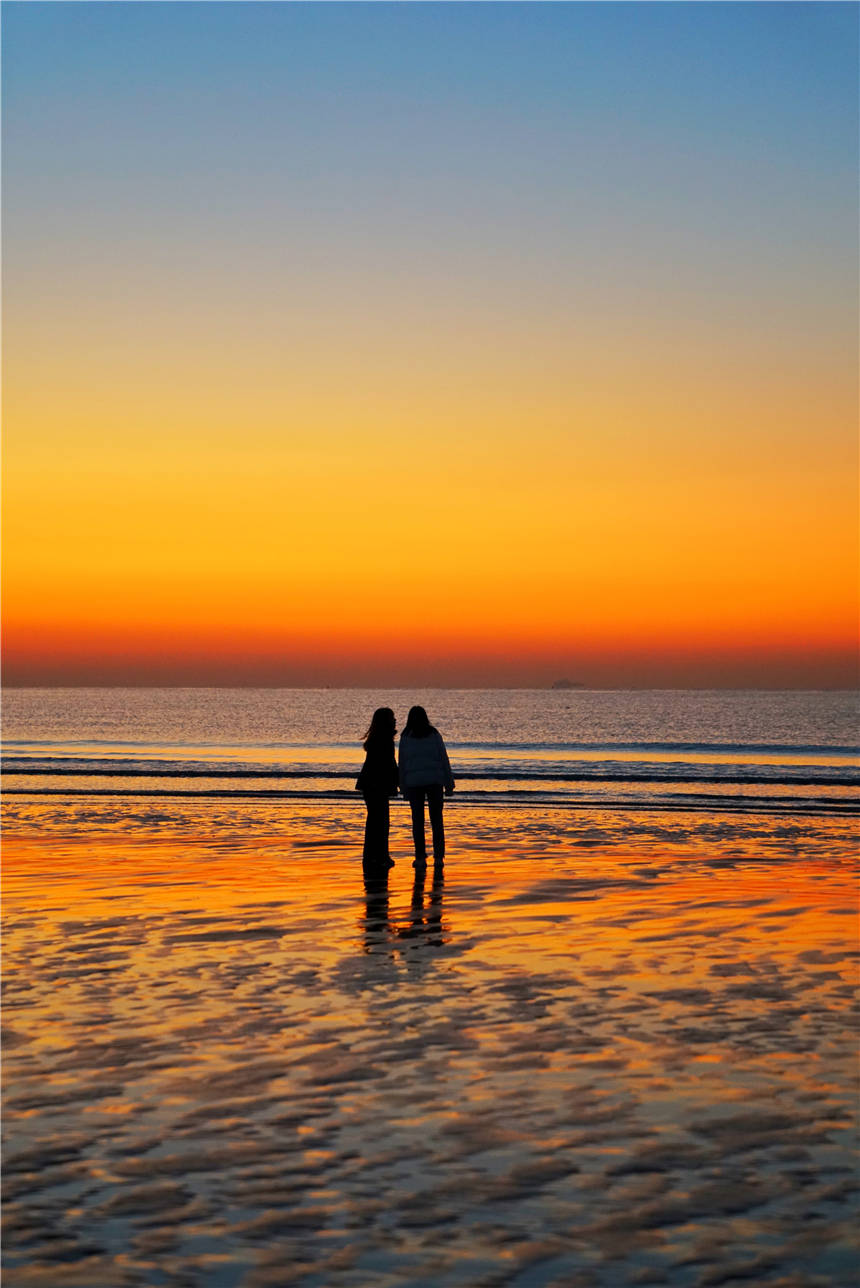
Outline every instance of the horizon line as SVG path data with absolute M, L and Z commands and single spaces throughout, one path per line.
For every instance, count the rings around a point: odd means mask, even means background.
M 30 684 L 13 682 L 0 684 L 0 692 L 8 690 L 122 689 L 177 690 L 198 689 L 202 690 L 337 691 L 375 692 L 379 690 L 394 691 L 553 692 L 561 694 L 596 692 L 740 692 L 811 693 L 835 692 L 860 694 L 860 683 L 852 686 L 836 685 L 801 686 L 721 685 L 595 685 L 575 684 L 560 686 L 553 684 L 533 685 L 417 684 L 254 684 L 250 683 L 234 684 L 74 683 Z

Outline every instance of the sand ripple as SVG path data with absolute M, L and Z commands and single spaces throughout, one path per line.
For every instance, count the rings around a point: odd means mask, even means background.
M 61 818 L 18 806 L 5 854 L 5 1285 L 62 1288 L 165 1284 L 225 1288 L 389 1284 L 593 1288 L 656 1284 L 698 1288 L 744 1283 L 800 1288 L 851 1283 L 857 1189 L 851 1149 L 855 1064 L 852 1010 L 858 959 L 850 835 L 839 820 L 709 822 L 681 815 L 674 830 L 643 818 L 539 818 L 527 813 L 452 814 L 450 859 L 444 877 L 414 881 L 404 845 L 388 883 L 363 884 L 354 814 L 219 815 L 203 829 L 199 807 L 150 829 L 141 817 Z

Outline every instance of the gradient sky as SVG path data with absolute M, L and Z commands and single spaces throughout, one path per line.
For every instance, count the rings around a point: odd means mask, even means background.
M 545 684 L 562 675 L 592 685 L 824 687 L 854 684 L 857 613 L 857 7 L 852 4 L 483 4 L 31 3 L 3 3 L 4 323 L 3 600 L 6 683 Z

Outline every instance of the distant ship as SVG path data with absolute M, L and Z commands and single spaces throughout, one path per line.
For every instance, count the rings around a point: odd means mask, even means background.
M 583 683 L 564 678 L 553 681 L 550 687 L 553 690 L 560 690 L 581 689 L 585 687 Z

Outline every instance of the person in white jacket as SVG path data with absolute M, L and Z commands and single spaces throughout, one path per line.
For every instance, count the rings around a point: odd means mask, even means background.
M 432 834 L 434 863 L 438 868 L 444 863 L 445 843 L 443 816 L 443 797 L 453 792 L 454 780 L 446 748 L 441 735 L 430 723 L 425 708 L 414 705 L 410 710 L 399 746 L 399 775 L 400 789 L 410 802 L 415 856 L 414 867 L 420 868 L 426 867 L 426 844 L 423 801 L 427 801 Z

